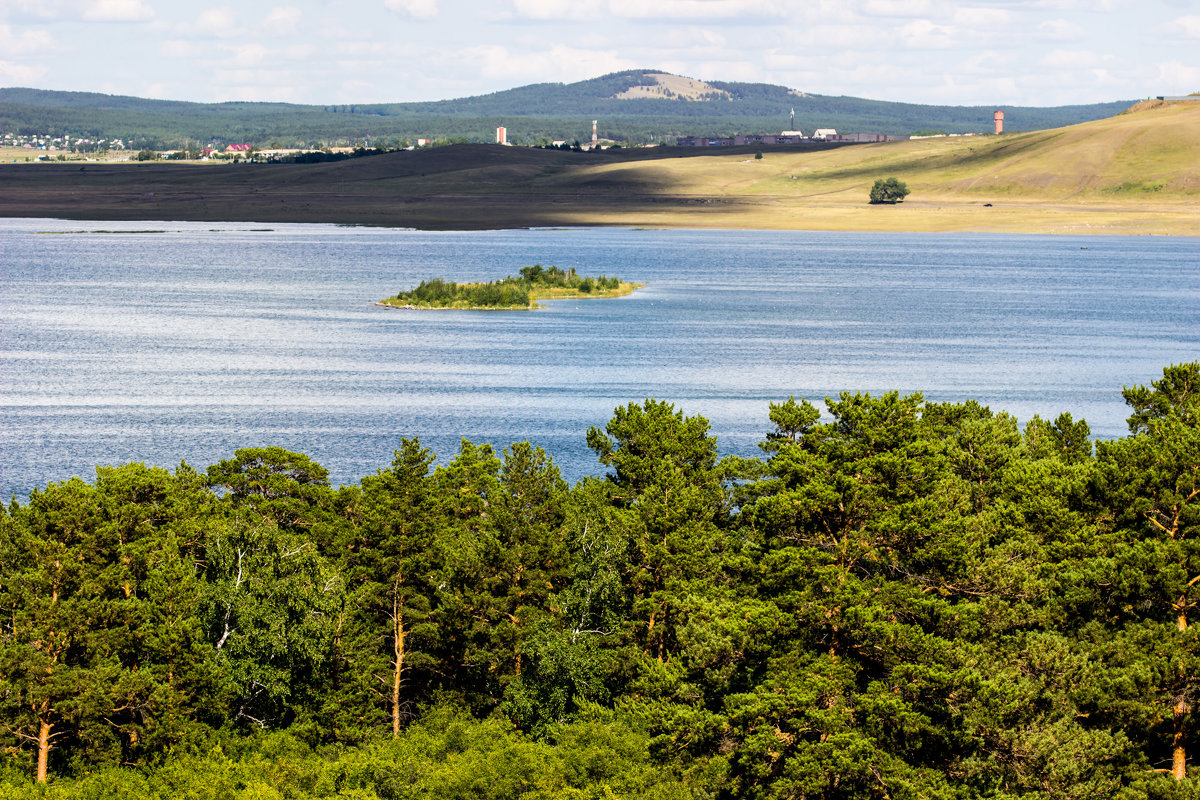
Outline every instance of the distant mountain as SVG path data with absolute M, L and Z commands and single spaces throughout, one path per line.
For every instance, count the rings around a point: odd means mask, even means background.
M 259 144 L 306 145 L 426 138 L 490 142 L 498 125 L 506 125 L 513 143 L 530 144 L 543 140 L 590 138 L 592 119 L 598 119 L 601 137 L 634 143 L 673 141 L 674 136 L 777 132 L 788 127 L 793 108 L 796 126 L 808 132 L 816 128 L 899 134 L 934 131 L 957 133 L 990 131 L 994 106 L 937 106 L 814 94 L 768 84 L 702 81 L 653 70 L 631 70 L 570 84 L 542 83 L 466 98 L 429 102 L 324 106 L 238 102 L 210 104 L 19 88 L 0 89 L 0 132 L 69 134 L 91 138 L 121 138 L 138 146 L 164 146 L 216 140 Z M 1007 129 L 1028 131 L 1058 127 L 1113 116 L 1135 101 L 1040 108 L 1005 106 Z

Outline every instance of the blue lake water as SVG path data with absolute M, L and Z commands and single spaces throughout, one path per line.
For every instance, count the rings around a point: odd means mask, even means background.
M 353 482 L 389 463 L 401 437 L 415 436 L 446 459 L 464 437 L 498 446 L 527 439 L 549 450 L 569 479 L 604 471 L 583 442 L 588 426 L 605 424 L 616 406 L 654 396 L 709 419 L 723 453 L 751 454 L 768 431 L 767 404 L 793 395 L 818 400 L 841 391 L 923 391 L 929 401 L 974 399 L 1024 420 L 1069 411 L 1103 438 L 1126 433 L 1121 387 L 1157 379 L 1164 365 L 1200 358 L 1200 238 L 1078 237 L 609 229 L 433 232 L 309 225 L 0 220 L 0 498 L 74 475 L 93 478 L 95 465 L 136 461 L 174 467 L 182 460 L 201 468 L 248 446 L 274 445 L 305 452 L 329 468 L 334 485 Z M 372 303 L 429 277 L 491 281 L 535 262 L 649 282 L 634 296 L 608 301 L 558 301 L 537 312 L 419 312 L 379 308 Z

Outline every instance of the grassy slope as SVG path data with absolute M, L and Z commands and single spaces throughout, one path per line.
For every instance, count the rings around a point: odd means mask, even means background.
M 714 202 L 705 212 L 692 215 L 715 223 L 767 228 L 784 227 L 879 230 L 995 230 L 1200 233 L 1200 103 L 1151 108 L 1062 129 L 1015 135 L 932 139 L 842 148 L 817 153 L 767 152 L 761 161 L 747 153 L 718 153 L 694 160 L 665 160 L 646 164 L 612 165 L 589 171 L 588 179 L 619 182 L 622 174 L 693 196 L 708 195 Z M 893 175 L 907 182 L 913 194 L 899 207 L 868 207 L 864 201 L 874 179 Z M 660 224 L 674 224 L 667 214 Z
M 858 230 L 1084 232 L 1196 234 L 1200 229 L 1200 103 L 1155 107 L 1063 129 L 1001 136 L 948 138 L 825 149 L 766 149 L 764 159 L 754 159 L 754 150 L 661 149 L 592 154 L 469 145 L 306 166 L 87 165 L 0 165 L 0 215 L 119 219 L 171 219 L 338 222 L 440 228 L 514 227 L 540 225 L 605 225 Z M 913 194 L 899 207 L 868 206 L 867 193 L 874 179 L 894 175 L 907 183 Z

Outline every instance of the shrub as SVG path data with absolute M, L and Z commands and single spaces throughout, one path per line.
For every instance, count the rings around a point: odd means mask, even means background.
M 902 201 L 910 193 L 905 184 L 893 176 L 886 179 L 877 179 L 872 188 L 869 195 L 871 204 L 894 204 Z

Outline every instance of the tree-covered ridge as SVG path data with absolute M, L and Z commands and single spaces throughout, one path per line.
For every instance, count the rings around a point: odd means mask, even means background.
M 545 267 L 537 264 L 521 268 L 519 277 L 509 275 L 501 280 L 483 283 L 458 283 L 441 279 L 424 280 L 415 288 L 382 300 L 379 304 L 404 308 L 433 309 L 525 309 L 537 307 L 537 299 L 558 299 L 572 297 L 615 297 L 629 294 L 644 285 L 620 281 L 616 276 L 579 276 L 574 267 L 564 270 L 556 266 Z
M 549 455 L 527 442 L 495 451 L 469 442 L 442 464 L 415 439 L 402 439 L 391 464 L 354 485 L 332 488 L 325 470 L 303 455 L 274 448 L 246 449 L 204 471 L 131 465 L 98 468 L 96 480 L 55 483 L 0 511 L 0 797 L 28 796 L 40 775 L 48 797 L 531 798 L 1195 798 L 1199 792 L 1195 698 L 1200 688 L 1196 609 L 1200 593 L 1200 362 L 1168 367 L 1159 381 L 1123 392 L 1132 410 L 1129 437 L 1091 444 L 1086 423 L 1065 414 L 1025 425 L 975 403 L 926 403 L 920 395 L 842 393 L 821 411 L 808 401 L 772 403 L 762 459 L 721 458 L 706 421 L 654 400 L 624 406 L 586 438 L 608 474 L 567 487 Z
M 991 131 L 994 106 L 938 106 L 803 93 L 778 85 L 709 81 L 719 92 L 705 99 L 661 98 L 619 99 L 615 96 L 633 87 L 654 84 L 657 70 L 629 70 L 569 84 L 539 83 L 477 96 L 437 101 L 312 106 L 282 103 L 194 103 L 77 92 L 57 92 L 24 88 L 0 88 L 0 132 L 122 138 L 136 148 L 176 146 L 213 140 L 293 146 L 359 142 L 403 142 L 421 138 L 492 142 L 498 125 L 508 126 L 510 142 L 535 145 L 540 140 L 586 140 L 592 119 L 601 118 L 603 137 L 622 142 L 673 142 L 675 136 L 730 136 L 737 132 L 775 133 L 784 128 L 794 108 L 798 126 L 807 131 L 818 128 L 898 134 L 929 130 L 964 133 Z M 1058 107 L 1006 107 L 1010 129 L 1027 131 L 1054 128 L 1112 116 L 1128 108 L 1134 100 Z

